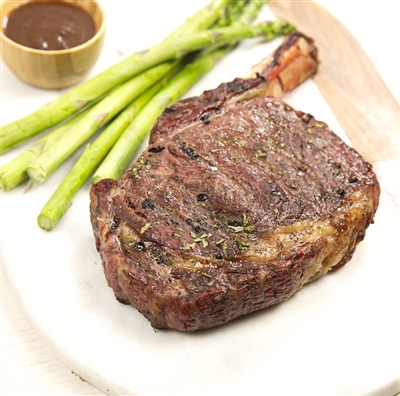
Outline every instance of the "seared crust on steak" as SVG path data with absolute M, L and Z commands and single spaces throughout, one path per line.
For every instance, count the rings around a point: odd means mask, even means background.
M 279 99 L 264 95 L 267 76 L 248 80 L 236 79 L 233 85 L 225 84 L 198 97 L 179 102 L 164 113 L 152 131 L 151 144 L 119 181 L 102 180 L 91 188 L 91 218 L 97 247 L 102 258 L 107 280 L 120 302 L 134 305 L 155 328 L 191 331 L 216 326 L 240 316 L 286 300 L 308 282 L 347 262 L 373 219 L 379 200 L 379 184 L 370 166 L 329 129 L 325 123 L 315 120 L 311 115 L 295 110 Z

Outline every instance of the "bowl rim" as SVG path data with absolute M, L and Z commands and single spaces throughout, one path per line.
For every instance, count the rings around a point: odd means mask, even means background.
M 65 49 L 57 50 L 41 50 L 25 46 L 16 42 L 12 40 L 4 33 L 4 29 L 3 22 L 4 18 L 8 18 L 8 14 L 3 14 L 1 11 L 0 30 L 0 38 L 9 44 L 26 52 L 43 55 L 59 55 L 76 52 L 81 50 L 89 46 L 93 43 L 97 41 L 104 35 L 106 27 L 106 16 L 104 10 L 98 0 L 91 0 L 92 3 L 95 3 L 101 14 L 101 23 L 95 35 L 91 38 L 85 42 L 77 46 Z M 4 0 L 0 0 L 0 7 L 4 2 Z M 31 0 L 29 0 L 20 3 L 27 3 L 31 2 Z M 60 2 L 69 2 L 62 0 L 54 0 Z

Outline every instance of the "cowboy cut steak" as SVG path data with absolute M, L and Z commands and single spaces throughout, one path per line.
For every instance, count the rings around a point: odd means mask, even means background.
M 91 190 L 91 218 L 97 247 L 102 259 L 106 278 L 118 301 L 135 306 L 150 322 L 154 328 L 192 331 L 220 325 L 237 317 L 285 301 L 305 284 L 348 262 L 373 219 L 379 200 L 379 184 L 371 168 L 356 151 L 349 147 L 321 121 L 306 113 L 294 109 L 279 98 L 315 72 L 318 64 L 317 51 L 312 40 L 295 31 L 276 52 L 251 70 L 245 78 L 238 78 L 200 95 L 180 101 L 165 111 L 152 130 L 148 147 L 119 181 L 105 179 L 94 185 Z

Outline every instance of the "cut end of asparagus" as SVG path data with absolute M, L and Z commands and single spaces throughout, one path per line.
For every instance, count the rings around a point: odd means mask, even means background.
M 36 183 L 41 183 L 46 179 L 48 175 L 47 170 L 44 166 L 40 165 L 36 166 L 29 166 L 27 170 L 28 175 L 31 180 Z
M 10 190 L 15 186 L 12 184 L 7 183 L 2 177 L 0 174 L 0 189 L 4 191 L 5 192 L 6 192 Z
M 50 231 L 53 230 L 56 225 L 56 224 L 49 216 L 45 215 L 39 215 L 37 220 L 40 228 L 46 231 Z
M 5 164 L 5 168 L 0 168 L 0 189 L 6 192 L 17 186 L 28 178 L 27 174 L 26 169 L 14 168 L 7 167 Z
M 110 179 L 115 180 L 117 181 L 123 172 L 124 168 L 109 169 L 107 168 L 103 170 L 100 167 L 100 172 L 96 172 L 92 177 L 91 180 L 92 185 L 93 185 L 99 182 L 104 179 Z
M 0 174 L 0 189 L 4 191 L 8 191 L 11 188 L 4 179 L 2 174 Z

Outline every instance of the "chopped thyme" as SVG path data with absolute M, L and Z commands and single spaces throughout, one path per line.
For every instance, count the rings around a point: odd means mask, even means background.
M 179 248 L 182 250 L 186 250 L 193 249 L 195 245 L 195 243 L 189 244 L 190 243 L 185 243 L 184 245 Z
M 150 223 L 147 223 L 141 228 L 140 233 L 143 234 L 149 229 L 151 225 Z
M 213 235 L 209 233 L 203 233 L 201 236 L 194 239 L 194 242 L 197 243 L 201 242 L 204 248 L 208 246 L 209 244 L 206 238 L 207 238 Z
M 246 232 L 251 232 L 255 230 L 256 228 L 256 226 L 255 225 L 250 223 L 250 218 L 244 212 L 243 217 L 243 230 Z
M 137 168 L 133 168 L 132 170 L 133 176 L 134 174 L 135 179 L 139 180 L 140 178 L 138 171 L 138 170 Z
M 237 138 L 234 138 L 234 143 L 240 148 L 244 147 L 247 143 L 247 141 L 242 140 L 238 141 L 240 140 L 237 140 Z
M 238 249 L 242 251 L 242 252 L 246 252 L 248 249 L 249 245 L 243 241 L 238 239 L 236 240 L 235 241 L 236 246 L 237 244 Z
M 259 150 L 257 150 L 256 154 L 255 152 L 255 157 L 258 158 L 262 158 L 266 156 L 267 155 Z
M 244 229 L 245 232 L 251 232 L 255 230 L 256 228 L 257 227 L 253 224 L 249 224 L 245 226 Z
M 225 240 L 224 241 L 220 243 L 220 244 L 222 248 L 224 258 L 225 257 L 227 257 L 227 252 L 228 246 Z

